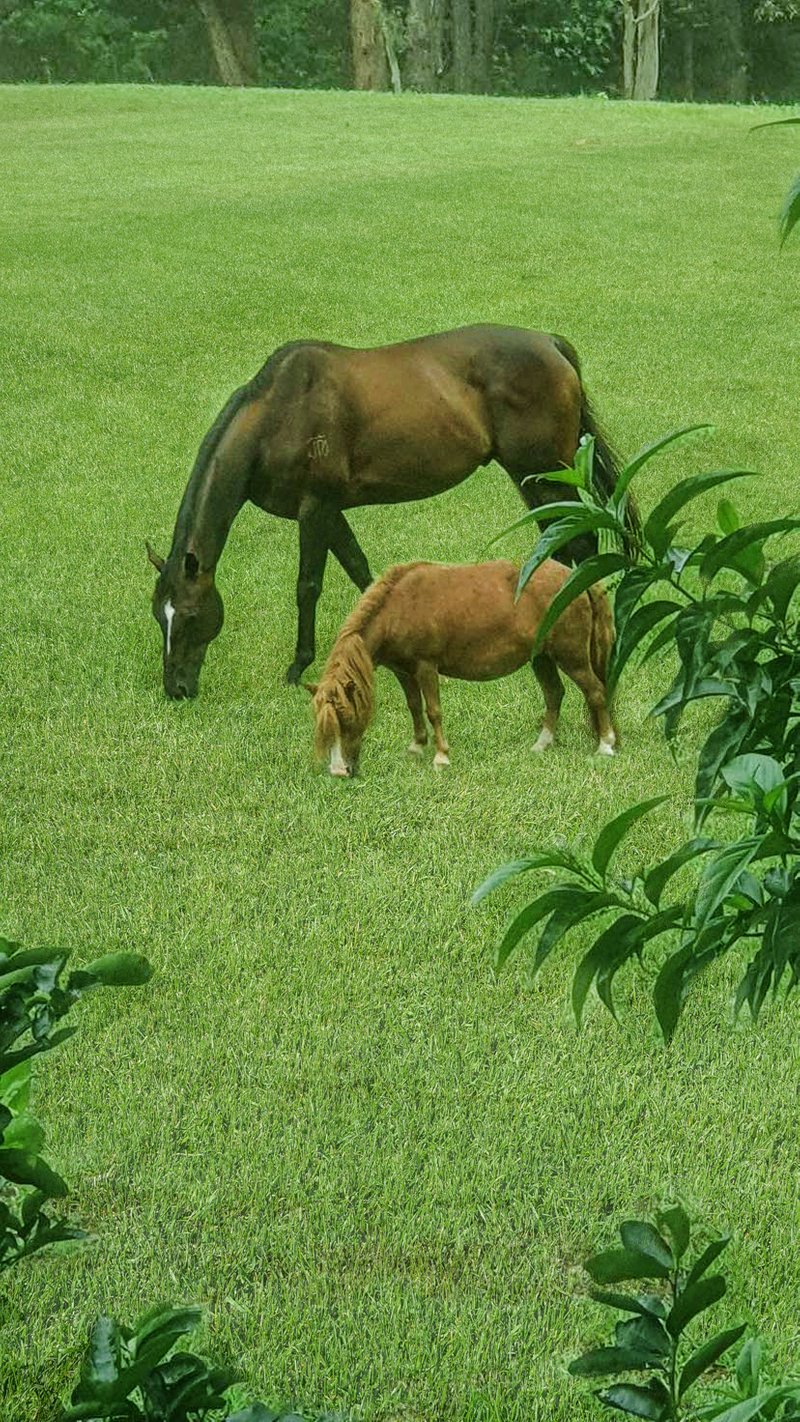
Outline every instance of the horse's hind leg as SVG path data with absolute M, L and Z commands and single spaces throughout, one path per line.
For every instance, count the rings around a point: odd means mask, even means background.
M 564 694 L 564 690 L 555 661 L 545 652 L 533 656 L 531 663 L 534 674 L 544 694 L 546 708 L 541 730 L 532 750 L 538 753 L 543 752 L 554 744 L 557 723 Z
M 450 765 L 449 746 L 444 736 L 442 728 L 441 708 L 439 696 L 439 680 L 437 668 L 430 662 L 420 662 L 416 669 L 416 678 L 425 701 L 425 707 L 433 732 L 436 749 L 434 765 L 438 767 Z
M 336 510 L 332 518 L 330 537 L 330 548 L 346 573 L 358 589 L 363 592 L 373 581 L 367 559 L 347 520 L 341 510 Z

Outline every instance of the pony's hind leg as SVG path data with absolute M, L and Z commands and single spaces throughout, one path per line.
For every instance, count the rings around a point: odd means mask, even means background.
M 604 682 L 596 675 L 588 659 L 570 658 L 566 661 L 563 657 L 558 659 L 560 667 L 581 690 L 588 708 L 592 727 L 597 737 L 597 754 L 615 756 L 617 737 L 609 711 L 607 691 Z
M 434 765 L 440 767 L 449 765 L 449 746 L 443 734 L 441 712 L 438 671 L 432 663 L 420 662 L 416 669 L 416 679 L 425 701 L 426 712 L 432 728 L 436 747 L 434 758 Z
M 394 665 L 393 670 L 402 687 L 413 724 L 414 736 L 408 747 L 410 754 L 421 755 L 427 743 L 428 737 L 423 714 L 422 699 L 419 685 L 414 676 Z
M 531 661 L 532 669 L 544 695 L 546 708 L 541 730 L 533 749 L 538 754 L 553 746 L 564 690 L 555 661 L 545 652 L 533 656 Z

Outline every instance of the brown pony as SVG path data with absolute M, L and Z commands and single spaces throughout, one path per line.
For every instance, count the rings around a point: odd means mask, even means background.
M 508 675 L 529 661 L 544 693 L 546 710 L 542 729 L 533 749 L 541 752 L 552 746 L 564 691 L 559 669 L 574 681 L 585 697 L 600 754 L 613 755 L 618 737 L 609 712 L 605 672 L 614 634 L 610 604 L 600 585 L 576 598 L 557 620 L 537 654 L 532 654 L 537 632 L 548 607 L 569 576 L 569 569 L 550 559 L 540 566 L 515 602 L 518 568 L 511 562 L 500 560 L 477 565 L 449 566 L 418 562 L 394 567 L 368 589 L 342 627 L 318 685 L 308 687 L 314 698 L 316 754 L 329 758 L 330 774 L 346 777 L 355 773 L 363 737 L 374 713 L 374 666 L 383 665 L 394 671 L 404 691 L 415 731 L 409 750 L 420 755 L 428 739 L 422 712 L 423 697 L 435 740 L 435 766 L 449 765 L 448 744 L 442 731 L 438 673 L 465 680 L 488 680 Z

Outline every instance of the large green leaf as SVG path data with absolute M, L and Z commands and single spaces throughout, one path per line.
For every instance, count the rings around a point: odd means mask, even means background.
M 496 889 L 506 882 L 522 873 L 541 868 L 561 868 L 573 871 L 576 867 L 575 857 L 567 852 L 555 851 L 545 851 L 502 865 L 492 872 L 474 892 L 470 903 L 475 906 Z
M 60 1198 L 67 1195 L 68 1188 L 65 1182 L 39 1157 L 24 1150 L 0 1148 L 0 1175 L 17 1184 L 33 1186 L 50 1198 Z
M 534 975 L 538 972 L 553 949 L 571 928 L 590 917 L 616 904 L 617 900 L 613 896 L 594 891 L 587 891 L 583 898 L 576 897 L 572 903 L 566 904 L 553 912 L 544 927 L 537 946 L 532 969 Z
M 607 1406 L 636 1417 L 648 1419 L 652 1422 L 660 1422 L 668 1416 L 668 1402 L 661 1395 L 648 1388 L 631 1384 L 620 1384 L 601 1391 L 598 1396 Z
M 592 864 L 599 875 L 604 876 L 610 861 L 617 847 L 635 823 L 657 806 L 664 803 L 670 796 L 662 795 L 647 800 L 631 807 L 617 816 L 604 826 L 595 843 L 592 855 Z
M 781 248 L 800 219 L 800 173 L 798 173 L 793 180 L 785 199 L 779 218 Z
M 658 1212 L 657 1218 L 660 1226 L 666 1227 L 673 1240 L 673 1250 L 676 1260 L 680 1261 L 687 1249 L 690 1241 L 690 1223 L 689 1218 L 682 1206 L 678 1204 Z
M 534 651 L 542 646 L 555 623 L 569 605 L 596 583 L 627 566 L 627 557 L 619 553 L 605 553 L 583 560 L 572 573 L 551 602 L 537 630 L 534 646 Z
M 120 952 L 105 955 L 89 964 L 82 970 L 103 985 L 110 986 L 125 986 L 142 985 L 149 980 L 153 972 L 152 967 L 146 958 L 139 954 L 128 952 Z
M 2 1140 L 3 1148 L 17 1150 L 38 1156 L 44 1142 L 44 1130 L 39 1121 L 27 1112 L 19 1112 L 6 1126 L 2 1133 Z
M 724 1296 L 727 1287 L 725 1278 L 721 1275 L 703 1278 L 685 1286 L 677 1298 L 667 1317 L 666 1326 L 671 1335 L 675 1338 L 679 1337 L 688 1324 L 699 1314 L 705 1311 Z
M 618 501 L 627 490 L 634 476 L 646 463 L 667 447 L 686 442 L 697 434 L 714 431 L 714 426 L 706 423 L 678 428 L 641 449 L 622 470 L 617 480 L 613 495 L 614 500 Z
M 624 1248 L 638 1250 L 668 1268 L 673 1267 L 675 1261 L 670 1246 L 649 1221 L 624 1221 L 620 1227 L 620 1235 Z
M 637 1279 L 668 1278 L 671 1270 L 668 1265 L 662 1263 L 638 1249 L 623 1248 L 604 1251 L 586 1261 L 584 1267 L 595 1283 L 608 1284 Z
M 666 546 L 669 526 L 677 513 L 688 503 L 709 490 L 729 482 L 745 477 L 753 477 L 753 471 L 732 469 L 713 471 L 685 479 L 674 486 L 652 511 L 644 526 L 645 537 L 660 555 Z
M 700 576 L 705 583 L 711 581 L 722 568 L 736 566 L 731 562 L 746 549 L 755 545 L 760 546 L 769 538 L 777 534 L 800 528 L 800 518 L 788 517 L 752 524 L 740 529 L 715 543 L 704 556 L 700 565 Z
M 655 907 L 659 907 L 662 894 L 668 882 L 685 864 L 692 862 L 702 855 L 719 847 L 719 841 L 705 837 L 695 837 L 683 845 L 665 860 L 650 870 L 644 879 L 643 886 L 645 895 Z
M 713 858 L 706 862 L 696 892 L 692 923 L 694 931 L 698 932 L 708 923 L 731 890 L 744 870 L 759 852 L 765 839 L 764 834 L 745 838 L 726 845 L 715 853 Z
M 762 591 L 771 603 L 776 616 L 782 622 L 785 618 L 792 599 L 800 584 L 800 555 L 794 554 L 780 561 L 771 569 L 764 583 Z
M 711 1265 L 720 1255 L 730 1243 L 730 1236 L 721 1236 L 710 1243 L 698 1258 L 689 1273 L 684 1285 L 688 1287 L 701 1279 Z
M 580 1029 L 583 1010 L 587 996 L 593 982 L 604 966 L 616 966 L 619 958 L 620 946 L 627 934 L 640 926 L 643 921 L 637 914 L 622 914 L 600 934 L 578 965 L 573 976 L 572 993 L 572 1003 L 577 1025 Z
M 658 974 L 653 989 L 653 1001 L 657 1019 L 665 1041 L 669 1042 L 674 1034 L 682 1009 L 686 987 L 687 969 L 693 957 L 693 947 L 691 943 L 682 946 L 665 961 Z
M 588 532 L 593 532 L 602 526 L 607 526 L 607 516 L 601 513 L 583 509 L 583 512 L 559 519 L 543 530 L 535 548 L 521 569 L 517 583 L 516 596 L 519 596 L 536 570 L 557 551 L 577 537 Z M 622 566 L 627 562 L 622 559 Z
M 607 687 L 610 694 L 615 689 L 623 668 L 649 632 L 666 618 L 679 612 L 681 605 L 670 600 L 660 599 L 643 605 L 632 614 L 626 623 L 623 632 L 617 636 L 609 661 L 607 676 Z
M 704 1372 L 715 1364 L 718 1360 L 743 1334 L 747 1325 L 742 1324 L 736 1327 L 726 1330 L 714 1336 L 692 1354 L 682 1369 L 679 1383 L 678 1394 L 681 1398 Z
M 576 886 L 565 886 L 548 890 L 523 908 L 510 925 L 494 953 L 494 967 L 499 971 L 525 935 L 538 923 L 555 910 L 573 903 L 586 891 Z
M 666 1310 L 661 1299 L 655 1295 L 630 1295 L 596 1289 L 590 1289 L 590 1295 L 596 1302 L 634 1314 L 662 1319 L 666 1316 Z
M 572 1361 L 567 1369 L 573 1376 L 606 1376 L 610 1373 L 620 1371 L 641 1370 L 659 1362 L 659 1357 L 642 1352 L 638 1349 L 609 1346 L 593 1350 Z

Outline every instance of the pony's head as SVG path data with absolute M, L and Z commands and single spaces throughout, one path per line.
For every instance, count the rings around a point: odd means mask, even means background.
M 197 695 L 200 670 L 209 644 L 218 635 L 223 623 L 223 602 L 215 585 L 213 572 L 202 572 L 196 553 L 187 552 L 177 558 L 161 559 L 147 543 L 148 559 L 159 573 L 152 599 L 152 612 L 163 634 L 163 681 L 166 694 L 173 699 L 191 698 Z
M 364 735 L 374 713 L 373 670 L 372 661 L 360 635 L 351 635 L 337 642 L 325 668 L 321 681 L 316 685 L 307 685 L 307 690 L 312 694 L 315 723 L 315 751 L 320 760 L 327 759 L 330 774 L 348 778 L 356 773 Z

